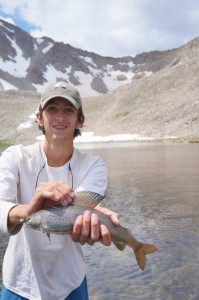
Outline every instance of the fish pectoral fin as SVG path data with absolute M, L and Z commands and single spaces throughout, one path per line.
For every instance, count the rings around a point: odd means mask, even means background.
M 112 241 L 117 248 L 118 250 L 123 251 L 125 249 L 126 245 L 125 243 L 117 241 Z
M 89 238 L 86 243 L 90 245 L 91 246 L 93 246 L 95 244 L 95 240 L 94 242 L 91 238 Z
M 46 232 L 47 238 L 48 236 L 49 241 L 51 241 L 50 237 L 50 233 L 48 232 Z

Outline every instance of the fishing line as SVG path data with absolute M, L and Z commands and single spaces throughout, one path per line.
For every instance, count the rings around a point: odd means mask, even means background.
M 11 234 L 12 234 L 15 228 L 20 224 L 21 225 L 20 229 L 25 221 L 26 220 L 22 218 L 20 219 L 19 220 L 12 228 L 9 232 Z M 18 231 L 17 230 L 17 232 L 18 232 Z
M 69 161 L 69 170 L 71 175 L 72 181 L 72 185 L 71 183 L 72 186 L 72 190 L 73 188 L 73 175 L 70 163 Z
M 46 161 L 40 170 L 37 176 L 36 180 L 35 189 L 37 188 L 38 180 L 41 172 L 44 168 L 46 164 Z
M 51 174 L 47 163 L 45 162 L 41 169 L 39 171 L 36 179 L 35 188 L 36 189 L 37 187 L 40 174 L 45 167 L 47 172 L 48 178 L 48 180 L 51 181 L 53 180 Z M 69 161 L 69 165 L 68 168 L 71 175 L 71 186 L 73 190 L 73 184 L 74 184 L 73 180 L 74 182 L 72 170 L 70 163 Z

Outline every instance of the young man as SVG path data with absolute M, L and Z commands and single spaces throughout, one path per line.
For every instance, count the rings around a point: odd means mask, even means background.
M 57 82 L 47 86 L 42 93 L 39 111 L 37 116 L 38 125 L 45 135 L 45 141 L 28 146 L 19 145 L 10 147 L 0 156 L 0 234 L 10 234 L 9 243 L 5 254 L 3 266 L 3 280 L 1 300 L 23 299 L 38 300 L 62 300 L 67 299 L 84 300 L 88 299 L 85 271 L 84 259 L 81 247 L 90 238 L 94 241 L 101 240 L 103 244 L 107 246 L 111 244 L 111 238 L 108 229 L 104 226 L 99 224 L 97 214 L 92 214 L 87 211 L 78 217 L 74 225 L 72 237 L 68 236 L 51 235 L 51 241 L 41 232 L 24 227 L 21 221 L 40 209 L 57 204 L 66 206 L 72 202 L 76 192 L 86 190 L 104 195 L 107 184 L 107 170 L 105 164 L 99 157 L 84 153 L 73 147 L 73 143 L 75 136 L 79 135 L 84 122 L 81 99 L 78 91 L 72 86 L 64 82 Z M 118 215 L 110 210 L 100 207 L 95 208 L 108 215 L 116 225 L 119 223 Z

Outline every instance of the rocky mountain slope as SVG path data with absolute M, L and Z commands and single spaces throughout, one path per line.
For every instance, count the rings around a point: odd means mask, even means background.
M 96 134 L 116 133 L 132 133 L 147 136 L 153 136 L 158 139 L 164 136 L 174 136 L 187 139 L 186 138 L 197 140 L 199 135 L 199 38 L 197 38 L 173 52 L 173 61 L 159 71 L 147 78 L 143 78 L 137 81 L 119 88 L 109 94 L 88 101 L 86 104 L 88 120 L 88 128 L 92 127 Z
M 94 96 L 108 92 L 121 85 L 131 81 L 134 74 L 134 61 L 132 57 L 115 58 L 109 57 L 103 57 L 94 53 L 75 48 L 68 44 L 61 43 L 56 42 L 48 37 L 36 38 L 31 37 L 28 33 L 15 26 L 0 19 L 0 88 L 5 89 L 30 90 L 35 91 L 41 91 L 46 83 L 58 80 L 63 79 L 73 84 L 78 87 L 83 97 L 86 96 Z M 143 70 L 143 76 L 145 75 Z
M 120 58 L 104 57 L 94 53 L 75 48 L 68 44 L 57 42 L 47 37 L 38 38 L 34 38 L 24 31 L 17 27 L 0 19 L 0 88 L 5 90 L 9 89 L 38 91 L 40 92 L 45 84 L 58 80 L 63 79 L 77 86 L 80 91 L 82 97 L 95 96 L 109 92 L 122 85 L 141 78 L 146 77 L 162 69 L 166 66 L 173 63 L 176 55 L 176 50 L 162 52 L 158 51 L 140 54 L 134 57 L 124 57 Z
M 160 52 L 156 51 L 139 54 L 134 58 L 122 58 L 116 64 L 112 64 L 112 70 L 118 65 L 131 73 L 132 78 L 128 84 L 121 83 L 119 87 L 100 96 L 83 98 L 83 102 L 86 119 L 84 131 L 94 131 L 94 135 L 100 135 L 105 136 L 115 134 L 136 134 L 147 137 L 154 137 L 157 139 L 161 139 L 166 136 L 174 136 L 184 140 L 199 140 L 198 127 L 199 129 L 199 85 L 198 81 L 199 75 L 199 37 L 180 47 L 181 48 Z M 37 86 L 46 83 L 45 72 L 41 74 L 39 65 L 36 63 L 37 59 L 33 59 L 34 56 L 30 59 L 31 63 L 26 75 L 23 79 L 18 81 L 14 75 L 8 75 L 1 67 L 0 76 L 0 82 L 5 83 L 7 75 L 10 81 L 15 78 L 16 82 L 28 82 L 25 90 L 0 90 L 0 140 L 16 143 L 21 142 L 25 144 L 34 142 L 36 137 L 41 134 L 38 130 L 33 118 L 34 112 L 37 108 L 39 101 L 39 93 L 32 90 Z M 106 58 L 77 49 L 71 48 L 71 55 L 76 58 L 76 67 L 71 68 L 67 78 L 74 78 L 72 75 L 76 76 L 77 65 L 83 67 L 83 63 L 79 65 L 80 61 L 78 61 L 84 52 L 88 57 L 92 55 L 92 61 L 98 62 L 98 67 L 101 66 L 101 70 L 105 70 L 104 60 L 116 62 L 116 59 L 110 58 Z M 0 60 L 0 66 L 2 66 L 2 61 L 14 61 L 14 54 L 8 46 L 9 54 Z M 36 46 L 26 46 L 30 52 L 24 50 L 24 55 L 31 52 Z M 55 61 L 55 55 L 51 55 L 51 60 L 54 57 L 53 65 L 58 68 L 59 63 Z M 53 42 L 54 46 L 49 51 L 59 48 L 57 43 Z M 33 81 L 40 77 L 41 81 L 38 85 Z M 89 75 L 97 74 L 89 69 Z M 127 61 L 126 65 L 121 63 L 122 59 Z M 129 63 L 128 59 L 133 63 L 128 70 Z M 99 84 L 96 77 L 92 77 L 94 81 Z M 70 48 L 71 46 L 62 44 L 59 47 L 65 46 Z M 105 85 L 105 72 L 102 77 Z M 32 42 L 27 43 L 33 43 L 32 38 L 27 35 Z M 44 38 L 44 40 L 49 42 L 49 38 Z M 85 71 L 89 65 L 84 65 Z M 14 34 L 13 39 L 18 40 Z M 145 75 L 150 73 L 150 77 Z M 28 91 L 30 86 L 32 91 Z M 40 53 L 43 53 L 40 47 Z M 1 49 L 3 44 L 0 43 Z M 86 76 L 86 71 L 83 77 Z

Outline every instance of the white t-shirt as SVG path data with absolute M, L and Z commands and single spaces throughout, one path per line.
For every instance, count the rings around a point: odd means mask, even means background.
M 23 227 L 18 233 L 10 237 L 3 264 L 3 277 L 4 285 L 12 291 L 22 296 L 31 300 L 63 300 L 75 289 L 80 285 L 84 278 L 85 274 L 85 270 L 84 257 L 80 243 L 74 243 L 69 236 L 52 234 L 50 242 L 45 233 L 28 228 Z M 7 223 L 7 219 L 9 211 L 16 203 L 25 204 L 31 201 L 36 186 L 39 182 L 53 180 L 64 180 L 72 186 L 75 191 L 85 190 L 98 193 L 104 195 L 107 185 L 107 169 L 105 163 L 98 157 L 88 153 L 84 153 L 75 148 L 70 162 L 60 168 L 50 168 L 47 164 L 47 160 L 43 148 L 43 143 L 39 142 L 29 146 L 25 146 L 19 145 L 10 147 L 3 152 L 0 158 L 0 234 L 8 234 Z

